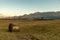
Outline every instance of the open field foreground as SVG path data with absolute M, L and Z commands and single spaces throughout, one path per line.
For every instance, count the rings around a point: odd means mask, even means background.
M 49 20 L 45 21 L 47 20 L 43 21 L 27 21 L 13 20 L 0 20 L 0 40 L 60 40 L 60 20 Z M 20 32 L 8 32 L 8 27 L 9 23 L 13 23 L 19 25 L 20 27 Z

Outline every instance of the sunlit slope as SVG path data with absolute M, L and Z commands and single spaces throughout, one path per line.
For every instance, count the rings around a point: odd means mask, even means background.
M 29 21 L 15 20 L 0 20 L 0 39 L 3 40 L 60 40 L 60 20 L 54 20 L 40 21 Z M 19 25 L 20 27 L 20 32 L 8 32 L 8 27 L 9 23 L 13 23 Z

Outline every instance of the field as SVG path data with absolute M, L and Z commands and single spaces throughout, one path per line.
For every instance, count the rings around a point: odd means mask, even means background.
M 45 20 L 37 21 L 29 21 L 15 20 L 0 20 L 0 40 L 60 40 L 60 20 L 47 20 L 43 21 Z M 9 23 L 14 23 L 20 26 L 20 32 L 8 32 L 8 27 Z

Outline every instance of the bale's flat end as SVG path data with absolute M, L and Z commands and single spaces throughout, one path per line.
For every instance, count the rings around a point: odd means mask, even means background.
M 16 32 L 19 32 L 20 31 L 20 27 L 18 25 L 10 23 L 8 27 L 9 32 L 14 32 L 12 31 Z

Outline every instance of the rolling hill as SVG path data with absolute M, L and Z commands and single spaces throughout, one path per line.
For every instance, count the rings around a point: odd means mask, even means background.
M 30 20 L 35 19 L 43 19 L 41 18 L 46 19 L 60 19 L 60 12 L 36 12 L 28 15 L 26 14 L 22 16 L 19 16 L 18 19 L 26 19 Z
M 16 16 L 10 17 L 6 17 L 3 15 L 0 16 L 0 19 L 10 19 L 23 20 L 30 20 L 43 19 L 60 19 L 60 11 L 56 11 L 58 12 L 38 12 L 32 13 L 28 15 L 26 14 L 22 16 Z

